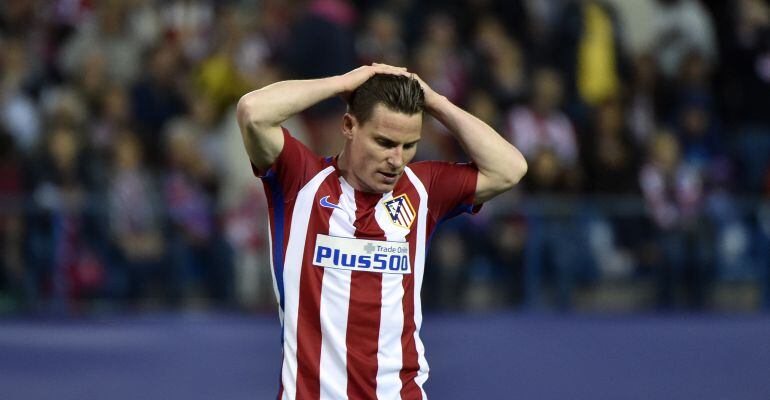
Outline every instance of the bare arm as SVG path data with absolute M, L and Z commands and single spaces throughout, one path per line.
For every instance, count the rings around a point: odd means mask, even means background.
M 241 97 L 237 106 L 237 118 L 247 152 L 252 163 L 260 169 L 269 167 L 282 151 L 284 139 L 280 126 L 285 121 L 292 116 L 327 98 L 337 95 L 351 92 L 376 73 L 407 74 L 405 69 L 379 64 L 368 66 L 363 66 L 340 76 L 311 80 L 292 80 L 278 82 L 248 93 Z
M 527 162 L 518 150 L 487 124 L 450 102 L 447 98 L 436 93 L 420 79 L 425 95 L 427 111 L 447 128 L 459 142 L 479 170 L 475 195 L 476 204 L 482 203 L 511 188 L 518 183 L 527 171 Z

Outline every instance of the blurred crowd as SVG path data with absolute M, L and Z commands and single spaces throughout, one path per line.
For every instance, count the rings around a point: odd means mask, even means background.
M 234 105 L 242 94 L 275 81 L 333 76 L 374 61 L 409 67 L 439 92 L 491 125 L 522 151 L 529 163 L 529 173 L 516 189 L 486 205 L 479 216 L 448 221 L 433 238 L 424 290 L 426 306 L 436 309 L 484 310 L 511 307 L 572 309 L 626 301 L 644 309 L 714 309 L 719 299 L 745 298 L 748 309 L 770 309 L 770 7 L 766 0 L 741 0 L 709 3 L 696 0 L 493 0 L 423 1 L 268 0 L 254 1 L 171 0 L 4 0 L 0 12 L 0 311 L 53 309 L 71 312 L 95 307 L 221 305 L 258 309 L 274 309 L 267 238 L 267 210 L 260 182 L 252 175 L 234 116 Z M 345 105 L 332 98 L 285 122 L 287 129 L 321 154 L 333 154 L 341 147 L 340 121 Z M 416 159 L 465 160 L 462 150 L 441 125 L 427 117 Z

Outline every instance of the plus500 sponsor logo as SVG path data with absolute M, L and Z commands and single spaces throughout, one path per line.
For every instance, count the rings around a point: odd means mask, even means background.
M 315 245 L 313 264 L 317 266 L 340 269 L 388 273 L 407 274 L 411 272 L 408 255 L 409 251 L 408 244 L 404 243 L 390 243 L 347 238 L 342 238 L 320 235 Z

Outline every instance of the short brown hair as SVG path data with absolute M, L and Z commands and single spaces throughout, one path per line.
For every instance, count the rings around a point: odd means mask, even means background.
M 369 120 L 374 109 L 377 104 L 382 104 L 390 110 L 410 115 L 423 112 L 425 106 L 424 93 L 418 80 L 401 75 L 383 74 L 376 74 L 352 92 L 349 100 L 348 111 L 362 124 Z

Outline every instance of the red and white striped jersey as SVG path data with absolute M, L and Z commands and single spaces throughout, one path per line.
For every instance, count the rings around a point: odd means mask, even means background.
M 463 212 L 476 212 L 473 202 L 478 171 L 473 165 L 438 162 L 419 162 L 408 165 L 391 193 L 368 193 L 355 190 L 338 172 L 335 158 L 320 158 L 284 130 L 284 147 L 274 164 L 260 176 L 264 184 L 270 210 L 271 266 L 282 328 L 283 355 L 279 399 L 300 400 L 331 399 L 425 399 L 424 385 L 429 370 L 419 333 L 422 321 L 420 291 L 423 279 L 427 242 L 438 222 Z

